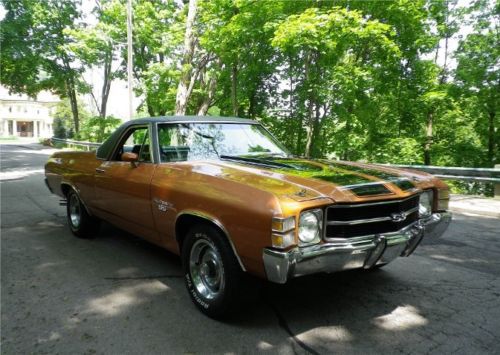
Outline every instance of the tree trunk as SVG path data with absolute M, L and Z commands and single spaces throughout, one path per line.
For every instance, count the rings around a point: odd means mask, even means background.
M 316 153 L 317 147 L 315 143 L 318 136 L 318 134 L 320 130 L 320 107 L 317 103 L 315 109 L 315 114 L 313 117 L 308 133 L 308 139 L 306 147 L 307 157 L 315 157 Z
M 298 120 L 298 131 L 297 136 L 296 147 L 295 149 L 297 154 L 299 154 L 301 153 L 303 134 L 303 116 L 304 115 L 300 114 Z
M 251 118 L 255 118 L 256 114 L 256 100 L 257 102 L 256 94 L 257 94 L 256 90 L 252 90 L 252 91 L 249 98 L 249 102 L 248 117 Z
M 147 97 L 146 100 L 146 104 L 148 112 L 148 113 L 151 117 L 156 116 L 156 113 L 152 105 L 151 104 L 150 100 Z
M 217 77 L 213 77 L 209 79 L 208 88 L 208 92 L 199 108 L 197 115 L 201 116 L 205 116 L 215 95 L 217 84 Z
M 427 117 L 426 137 L 426 141 L 424 145 L 424 164 L 427 165 L 431 165 L 431 149 L 433 141 L 433 112 L 429 110 Z
M 305 155 L 306 158 L 310 158 L 311 156 L 313 145 L 314 132 L 315 118 L 313 114 L 314 110 L 313 108 L 313 104 L 312 100 L 309 100 L 308 109 L 308 123 L 306 140 Z
M 305 157 L 310 158 L 311 156 L 313 140 L 314 128 L 313 130 L 314 124 L 314 105 L 313 94 L 311 88 L 309 87 L 308 104 L 307 123 L 307 133 L 306 138 Z M 304 75 L 306 84 L 309 86 L 311 85 L 310 80 L 310 74 L 311 68 L 310 68 L 312 60 L 312 54 L 309 53 L 306 58 L 304 69 Z
M 237 89 L 238 69 L 238 64 L 234 62 L 232 67 L 231 74 L 231 97 L 233 116 L 238 117 L 238 113 L 239 109 L 237 97 Z
M 494 124 L 496 113 L 495 111 L 489 111 L 489 119 L 488 140 L 488 159 L 491 164 L 492 168 L 496 162 L 495 161 L 495 124 Z
M 79 115 L 77 99 L 76 91 L 73 77 L 68 77 L 70 78 L 66 78 L 66 87 L 67 95 L 69 99 L 72 112 L 73 120 L 75 130 L 75 134 L 79 132 Z
M 185 115 L 190 93 L 188 89 L 190 85 L 192 77 L 192 64 L 195 48 L 195 35 L 193 31 L 197 10 L 197 0 L 189 0 L 188 11 L 186 22 L 186 27 L 184 39 L 184 49 L 181 63 L 182 67 L 181 71 L 181 75 L 178 86 L 176 97 L 176 106 L 175 111 L 176 115 Z
M 101 96 L 101 107 L 99 111 L 101 119 L 106 119 L 107 109 L 107 102 L 109 97 L 111 82 L 112 56 L 111 52 L 106 55 L 106 59 L 104 65 L 104 76 L 102 89 Z

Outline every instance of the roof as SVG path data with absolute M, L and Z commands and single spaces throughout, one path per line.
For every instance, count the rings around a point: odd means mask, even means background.
M 111 135 L 97 150 L 97 157 L 101 159 L 107 159 L 112 152 L 112 150 L 116 144 L 118 139 L 121 137 L 123 132 L 127 130 L 131 126 L 140 124 L 161 123 L 225 123 L 256 124 L 260 124 L 255 120 L 233 117 L 209 116 L 162 116 L 160 117 L 154 117 L 134 119 L 125 122 L 119 127 Z
M 7 87 L 0 85 L 0 100 L 3 101 L 27 102 L 52 103 L 57 103 L 61 101 L 59 97 L 55 95 L 48 91 L 40 91 L 36 96 L 36 98 L 32 98 L 25 94 L 11 93 Z
M 121 127 L 127 127 L 131 125 L 151 123 L 216 123 L 232 123 L 255 124 L 259 122 L 249 119 L 234 117 L 210 116 L 159 116 L 157 117 L 152 117 L 135 119 L 125 122 Z

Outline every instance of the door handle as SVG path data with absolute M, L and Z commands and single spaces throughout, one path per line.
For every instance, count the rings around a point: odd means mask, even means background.
M 101 168 L 97 168 L 95 169 L 96 173 L 100 173 L 101 174 L 105 173 L 106 170 Z

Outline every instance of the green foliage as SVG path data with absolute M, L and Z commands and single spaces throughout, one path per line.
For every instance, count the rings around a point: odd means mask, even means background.
M 54 137 L 59 138 L 77 139 L 79 137 L 76 133 L 72 113 L 71 105 L 68 99 L 65 99 L 58 103 L 56 107 L 53 115 L 54 119 L 53 124 L 53 129 Z M 80 111 L 80 118 L 83 124 L 88 120 L 89 114 L 86 110 L 82 109 Z M 78 104 L 81 108 L 84 106 L 82 102 L 78 100 Z
M 114 131 L 122 122 L 120 119 L 110 116 L 103 118 L 99 116 L 95 116 L 87 119 L 83 123 L 78 136 L 81 140 L 85 141 L 96 142 L 102 142 L 110 136 Z
M 174 113 L 176 91 L 180 70 L 178 66 L 179 52 L 179 47 L 182 42 L 183 14 L 176 1 L 153 0 L 151 1 L 138 1 L 133 3 L 134 19 L 134 75 L 137 82 L 135 89 L 137 95 L 143 95 L 145 99 L 143 105 L 149 115 L 154 116 L 170 114 Z M 125 2 L 122 1 L 121 10 L 113 20 L 115 27 L 125 24 Z M 126 51 L 122 51 L 125 64 Z
M 96 3 L 94 13 L 97 18 L 97 23 L 89 25 L 83 23 L 74 28 L 65 28 L 64 33 L 69 39 L 65 46 L 66 51 L 72 54 L 87 67 L 92 68 L 98 68 L 102 70 L 102 78 L 103 82 L 99 95 L 95 94 L 95 88 L 90 86 L 86 89 L 90 92 L 97 110 L 102 118 L 106 118 L 107 107 L 107 103 L 110 93 L 112 81 L 117 78 L 123 78 L 124 74 L 124 68 L 120 65 L 116 63 L 119 58 L 119 49 L 120 45 L 124 40 L 122 32 L 124 26 L 118 26 L 116 21 L 122 19 L 122 6 L 119 0 L 104 0 Z
M 46 89 L 50 90 L 62 97 L 68 97 L 73 104 L 72 115 L 76 132 L 79 127 L 79 117 L 76 105 L 76 90 L 85 90 L 80 80 L 80 74 L 83 69 L 71 54 L 65 48 L 70 39 L 65 33 L 67 29 L 72 28 L 81 15 L 78 1 L 66 0 L 46 0 L 42 1 L 32 0 L 14 1 L 2 0 L 2 4 L 7 12 L 0 25 L 1 69 L 2 83 L 8 87 L 11 91 L 35 96 L 39 91 Z
M 416 138 L 406 137 L 404 138 L 392 138 L 384 140 L 381 145 L 377 146 L 371 156 L 372 157 L 371 161 L 381 163 L 385 163 L 389 161 L 395 164 L 421 164 L 420 145 Z
M 186 110 L 188 114 L 199 114 L 249 117 L 261 120 L 294 154 L 389 163 L 412 163 L 456 166 L 489 167 L 499 162 L 500 131 L 499 126 L 499 5 L 495 0 L 476 0 L 467 5 L 457 1 L 405 0 L 382 2 L 372 1 L 301 1 L 199 0 L 193 32 L 194 49 L 187 62 L 183 61 L 188 1 L 133 1 L 134 21 L 134 89 L 144 99 L 139 111 L 145 115 L 162 115 L 175 113 L 177 89 L 182 73 L 190 73 L 182 83 L 190 81 Z M 80 19 L 78 2 L 68 1 L 2 0 L 7 13 L 0 29 L 2 52 L 2 82 L 14 91 L 34 94 L 45 87 L 67 96 L 63 90 L 70 82 L 81 93 L 91 89 L 79 80 L 80 66 L 104 68 L 103 75 L 111 80 L 123 77 L 126 67 L 126 0 L 100 0 L 94 10 L 97 22 L 87 26 Z M 82 136 L 93 141 L 103 137 L 116 122 L 106 117 L 104 101 L 95 100 L 102 120 L 82 118 Z M 71 110 L 60 114 L 54 124 L 58 135 L 71 136 L 76 127 L 69 121 Z M 472 185 L 453 183 L 456 189 L 485 192 Z M 453 51 L 449 41 L 459 41 L 459 47 Z M 101 97 L 105 98 L 110 89 L 103 87 Z M 461 37 L 457 34 L 466 26 L 467 34 Z

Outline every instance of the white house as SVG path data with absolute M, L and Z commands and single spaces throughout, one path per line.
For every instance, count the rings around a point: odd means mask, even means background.
M 9 94 L 8 89 L 0 85 L 0 137 L 8 137 L 12 136 L 25 137 L 51 137 L 53 134 L 53 114 L 55 109 L 55 105 L 61 100 L 49 92 L 43 91 L 38 94 L 36 99 L 29 98 L 27 95 Z

